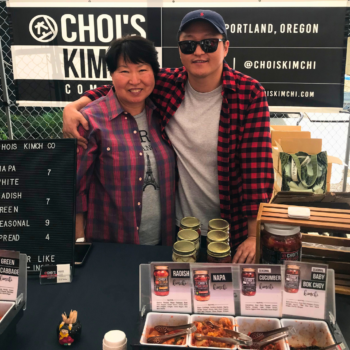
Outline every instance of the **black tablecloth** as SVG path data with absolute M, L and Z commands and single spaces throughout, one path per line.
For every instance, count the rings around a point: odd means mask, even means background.
M 82 324 L 82 338 L 74 347 L 75 349 L 94 350 L 102 349 L 102 342 L 104 334 L 110 330 L 122 330 L 127 334 L 129 347 L 132 340 L 139 337 L 138 325 L 139 321 L 139 265 L 153 261 L 171 261 L 171 248 L 158 246 L 149 247 L 145 246 L 109 244 L 100 243 L 94 245 L 85 266 L 77 268 L 72 284 L 40 285 L 38 278 L 28 280 L 28 296 L 27 309 L 17 326 L 17 337 L 13 340 L 8 349 L 12 350 L 63 349 L 58 343 L 56 329 L 61 320 L 61 315 L 65 310 L 68 314 L 71 309 L 77 310 L 79 318 Z M 337 296 L 337 321 L 348 344 L 350 344 L 350 296 Z

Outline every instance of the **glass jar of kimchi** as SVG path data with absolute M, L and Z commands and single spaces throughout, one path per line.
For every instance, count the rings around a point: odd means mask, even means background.
M 300 277 L 300 267 L 296 265 L 288 265 L 290 264 L 286 265 L 285 276 L 285 284 L 284 288 L 287 293 L 296 293 L 299 291 Z
M 207 270 L 196 270 L 193 277 L 194 279 L 194 296 L 197 301 L 207 301 L 210 299 L 209 280 L 209 274 Z
M 251 268 L 243 268 L 242 271 L 242 294 L 246 296 L 254 296 L 256 293 L 256 274 L 255 269 Z
M 194 230 L 198 232 L 199 236 L 201 236 L 201 224 L 199 220 L 195 217 L 185 217 L 181 220 L 180 225 L 180 230 L 186 229 L 190 229 Z
M 278 224 L 264 224 L 264 228 L 261 233 L 261 262 L 268 264 L 283 264 L 283 261 L 300 261 L 302 252 L 302 238 L 299 226 L 293 226 Z
M 160 296 L 167 296 L 169 293 L 169 275 L 168 266 L 155 266 L 154 269 L 154 291 L 155 295 Z

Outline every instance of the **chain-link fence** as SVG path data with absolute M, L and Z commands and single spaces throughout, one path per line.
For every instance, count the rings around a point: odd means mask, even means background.
M 14 84 L 11 51 L 11 30 L 5 1 L 0 1 L 0 33 L 2 50 L 4 62 L 5 74 L 7 84 L 10 103 L 10 107 L 13 135 L 13 139 L 38 139 L 61 138 L 62 134 L 62 108 L 18 107 L 16 104 L 16 88 Z M 8 137 L 8 130 L 7 121 L 4 109 L 3 87 L 0 84 L 0 100 L 1 104 L 0 115 L 0 140 L 6 140 Z
M 16 88 L 14 83 L 11 53 L 11 42 L 10 21 L 7 13 L 5 1 L 0 0 L 0 35 L 5 68 L 5 76 L 7 84 L 10 103 L 10 108 L 13 136 L 14 139 L 37 139 L 62 138 L 62 108 L 34 107 L 20 107 L 16 105 Z M 344 160 L 346 151 L 348 126 L 349 119 L 348 114 L 328 114 L 324 113 L 304 114 L 302 118 L 297 114 L 291 114 L 271 113 L 271 125 L 301 125 L 303 131 L 311 131 L 312 138 L 321 138 L 323 141 L 323 149 L 327 151 L 329 155 L 332 155 Z M 8 129 L 4 106 L 3 91 L 0 83 L 0 140 L 6 140 L 9 134 Z M 334 165 L 332 170 L 331 191 L 341 191 L 343 186 L 343 166 L 338 165 Z M 346 190 L 350 192 L 350 180 Z M 31 69 L 29 64 L 28 69 Z
M 283 114 L 271 113 L 271 125 L 300 125 L 303 131 L 310 131 L 312 138 L 322 139 L 322 148 L 330 155 L 338 158 L 345 161 L 349 122 L 349 114 L 347 113 L 332 114 L 328 113 L 304 113 L 300 115 L 298 114 Z M 331 191 L 339 192 L 343 190 L 344 166 L 336 164 L 333 164 L 332 168 L 331 187 Z M 346 192 L 350 191 L 350 178 L 348 177 L 348 183 L 346 188 Z

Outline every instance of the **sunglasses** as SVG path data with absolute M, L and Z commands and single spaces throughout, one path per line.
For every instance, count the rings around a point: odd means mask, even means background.
M 219 39 L 215 38 L 213 39 L 206 39 L 199 41 L 187 40 L 178 42 L 179 46 L 180 49 L 183 54 L 193 54 L 196 50 L 198 44 L 199 44 L 202 50 L 206 53 L 212 53 L 216 51 L 218 46 L 219 41 L 224 42 L 226 41 L 223 39 Z

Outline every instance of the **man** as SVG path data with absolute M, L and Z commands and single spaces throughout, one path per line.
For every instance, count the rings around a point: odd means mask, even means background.
M 271 150 L 270 127 L 268 106 L 264 89 L 257 81 L 237 71 L 232 70 L 224 60 L 228 52 L 229 46 L 224 20 L 218 13 L 207 10 L 197 10 L 189 13 L 183 18 L 179 30 L 179 54 L 184 67 L 173 69 L 162 69 L 158 75 L 154 91 L 151 97 L 160 111 L 162 118 L 161 128 L 162 136 L 176 149 L 179 180 L 176 201 L 176 221 L 178 225 L 183 216 L 195 216 L 201 221 L 204 235 L 210 219 L 220 217 L 228 221 L 231 226 L 231 240 L 233 247 L 237 249 L 233 259 L 234 263 L 254 263 L 256 246 L 256 217 L 260 203 L 270 201 L 274 179 Z M 64 137 L 77 137 L 79 142 L 85 142 L 75 130 L 80 122 L 87 129 L 86 121 L 79 115 L 78 110 L 89 102 L 106 94 L 110 88 L 106 86 L 87 92 L 82 98 L 66 107 L 64 113 Z

